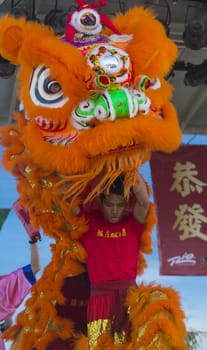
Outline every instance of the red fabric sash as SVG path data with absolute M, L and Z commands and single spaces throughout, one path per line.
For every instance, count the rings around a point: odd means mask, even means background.
M 114 303 L 111 311 L 112 315 L 112 333 L 123 330 L 129 322 L 128 317 L 127 307 L 125 303 L 126 296 L 128 291 L 130 287 L 135 286 L 136 286 L 136 284 L 134 280 L 127 280 L 125 281 L 116 281 L 108 282 L 92 285 L 91 286 L 91 296 L 96 296 L 101 295 L 99 296 L 110 295 L 114 295 Z

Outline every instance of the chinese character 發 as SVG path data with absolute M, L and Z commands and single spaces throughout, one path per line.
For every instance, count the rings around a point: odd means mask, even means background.
M 178 237 L 182 240 L 184 240 L 188 238 L 194 238 L 196 237 L 201 239 L 205 241 L 207 241 L 207 233 L 203 233 L 201 230 L 202 223 L 206 224 L 207 222 L 207 218 L 204 214 L 203 215 L 204 211 L 200 204 L 195 204 L 191 207 L 186 204 L 182 205 L 179 206 L 179 210 L 174 211 L 177 218 L 173 226 L 174 231 L 177 227 L 179 231 L 182 231 L 182 234 Z

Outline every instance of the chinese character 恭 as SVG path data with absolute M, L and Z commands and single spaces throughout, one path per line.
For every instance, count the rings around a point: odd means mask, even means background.
M 180 162 L 176 162 L 174 169 L 173 177 L 175 180 L 170 189 L 170 193 L 171 192 L 175 190 L 180 193 L 182 197 L 187 197 L 190 193 L 195 192 L 200 193 L 203 191 L 203 187 L 207 185 L 207 184 L 203 182 L 196 177 L 198 174 L 195 164 L 192 163 L 187 161 L 185 164 L 181 164 Z

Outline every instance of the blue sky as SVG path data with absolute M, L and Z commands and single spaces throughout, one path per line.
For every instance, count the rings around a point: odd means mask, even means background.
M 186 322 L 188 330 L 199 330 L 207 332 L 207 276 L 198 277 L 198 276 L 191 277 L 179 276 L 159 276 L 159 259 L 157 246 L 156 228 L 153 233 L 153 254 L 147 258 L 148 262 L 148 266 L 143 276 L 138 278 L 137 281 L 154 282 L 167 286 L 171 286 L 179 292 L 183 309 L 186 315 Z M 15 269 L 28 263 L 30 258 L 29 249 L 28 238 L 21 223 L 13 210 L 11 210 L 0 232 L 0 274 L 5 274 L 10 272 Z M 18 197 L 15 180 L 10 174 L 4 171 L 0 164 L 0 208 L 11 208 L 12 204 Z M 39 278 L 43 270 L 51 258 L 50 247 L 51 239 L 45 236 L 39 244 L 42 269 L 38 276 Z M 196 144 L 202 144 L 207 145 L 207 135 L 183 135 L 183 143 Z M 141 172 L 152 188 L 149 164 L 147 162 L 143 167 Z M 206 346 L 202 345 L 199 350 L 206 350 Z M 1 160 L 3 150 L 0 146 L 0 158 Z

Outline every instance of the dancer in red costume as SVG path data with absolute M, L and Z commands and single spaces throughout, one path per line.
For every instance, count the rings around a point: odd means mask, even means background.
M 127 310 L 124 305 L 126 296 L 130 287 L 136 285 L 135 281 L 137 273 L 138 258 L 141 236 L 144 229 L 145 222 L 149 206 L 149 198 L 146 187 L 141 175 L 137 175 L 137 180 L 132 189 L 133 194 L 135 198 L 135 202 L 132 213 L 127 213 L 127 201 L 124 197 L 123 190 L 123 182 L 122 177 L 118 177 L 111 186 L 108 194 L 102 193 L 100 197 L 102 211 L 89 214 L 86 214 L 89 228 L 87 233 L 83 235 L 81 240 L 88 254 L 87 263 L 87 269 L 91 286 L 91 292 L 88 305 L 87 320 L 88 333 L 90 349 L 93 349 L 97 342 L 98 337 L 102 334 L 109 333 L 120 343 L 124 343 L 129 334 L 130 326 L 127 314 Z

